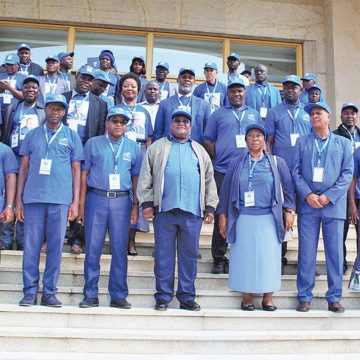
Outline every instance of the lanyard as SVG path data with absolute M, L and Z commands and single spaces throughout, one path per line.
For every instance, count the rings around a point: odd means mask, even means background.
M 217 88 L 218 82 L 215 82 L 214 88 L 212 92 L 210 92 L 207 81 L 206 84 L 207 93 L 211 93 L 214 94 L 215 93 Z
M 89 97 L 89 93 L 87 93 L 85 97 L 81 100 L 81 103 L 80 100 L 76 100 L 75 97 L 77 95 L 83 95 L 81 94 L 77 94 L 77 93 L 73 96 L 72 100 L 74 101 L 74 113 L 77 114 L 79 108 L 80 109 L 82 105 L 85 101 L 88 101 Z
M 265 103 L 267 98 L 268 86 L 266 83 L 265 87 L 261 85 L 257 85 L 257 88 L 260 94 L 262 102 L 262 106 L 266 105 Z M 264 88 L 264 91 L 261 90 Z
M 237 111 L 232 110 L 234 111 L 232 111 L 234 115 L 239 122 L 240 132 L 240 134 L 242 134 L 242 130 L 241 126 L 245 113 L 245 111 L 242 111 L 242 112 L 240 120 L 236 112 Z
M 44 124 L 44 132 L 47 143 L 47 146 L 45 158 L 46 158 L 48 157 L 48 153 L 50 145 L 55 139 L 60 131 L 61 131 L 63 127 L 63 123 L 62 122 L 60 126 L 55 133 L 51 138 L 49 141 L 47 129 L 46 126 L 46 124 Z
M 179 105 L 182 106 L 184 108 L 188 108 L 190 107 L 191 108 L 192 99 L 191 95 L 189 98 L 190 98 L 188 105 L 185 105 L 181 102 L 180 97 L 180 93 L 178 97 Z
M 53 83 L 57 84 L 58 80 L 58 76 L 54 78 L 52 78 L 47 75 L 46 74 L 45 81 L 51 84 L 55 84 Z
M 329 138 L 331 137 L 328 137 L 326 141 L 320 149 L 319 144 L 317 140 L 318 139 L 315 139 L 315 143 L 317 150 L 318 157 L 317 166 L 320 167 L 320 162 L 322 153 L 325 149 L 327 146 L 329 142 Z
M 121 139 L 119 147 L 117 152 L 115 155 L 115 150 L 113 145 L 110 140 L 108 134 L 106 134 L 106 137 L 113 154 L 114 158 L 114 173 L 117 174 L 118 167 L 117 166 L 118 161 L 120 153 L 121 153 L 123 146 L 124 143 L 123 138 Z
M 26 71 L 27 73 L 30 64 L 26 65 L 27 64 L 20 64 L 20 67 L 21 71 Z
M 36 103 L 33 104 L 29 107 L 28 107 L 25 109 L 24 103 L 21 104 L 20 115 L 20 121 L 22 120 L 24 116 L 28 114 L 28 112 L 34 108 Z
M 15 76 L 15 75 L 10 76 L 12 75 L 8 75 L 7 78 L 8 81 L 10 81 L 14 80 Z
M 251 159 L 251 155 L 250 154 L 248 155 L 249 161 L 249 165 L 248 182 L 248 190 L 251 191 L 252 191 L 252 182 L 253 172 L 256 165 L 258 161 L 262 159 L 263 157 L 263 152 L 258 159 L 254 160 Z
M 342 126 L 348 133 L 350 137 L 351 141 L 354 151 L 356 150 L 356 144 L 355 140 L 356 128 L 352 134 L 342 123 Z
M 70 78 L 71 71 L 69 71 L 66 73 L 62 72 L 64 71 L 59 70 L 58 73 L 60 77 L 64 80 L 69 80 Z
M 128 105 L 124 102 L 123 101 L 124 106 L 125 106 L 127 111 L 131 114 L 131 122 L 133 122 L 135 115 L 137 107 L 137 103 L 135 106 L 134 104 L 134 108 L 135 109 L 131 110 L 129 105 Z
M 294 116 L 292 114 L 290 110 L 288 109 L 287 111 L 289 115 L 292 120 L 293 124 L 293 130 L 295 134 L 296 132 L 296 124 L 295 120 L 297 117 L 300 110 L 300 108 L 297 108 L 297 109 Z

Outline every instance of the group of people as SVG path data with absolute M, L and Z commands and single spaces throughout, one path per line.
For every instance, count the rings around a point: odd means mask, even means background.
M 109 280 L 110 306 L 128 310 L 127 255 L 136 255 L 135 239 L 137 231 L 149 231 L 149 220 L 153 219 L 155 243 L 155 310 L 166 310 L 173 298 L 176 252 L 178 257 L 178 283 L 176 295 L 182 309 L 197 311 L 195 284 L 201 224 L 215 222 L 212 239 L 213 274 L 229 273 L 229 289 L 243 293 L 241 308 L 247 311 L 255 310 L 253 294 L 263 293 L 262 309 L 274 312 L 273 292 L 280 289 L 282 268 L 286 265 L 286 236 L 291 230 L 296 212 L 298 216 L 299 246 L 297 287 L 299 303 L 296 310 L 304 312 L 310 309 L 315 280 L 317 247 L 320 227 L 323 231 L 329 288 L 326 294 L 329 311 L 344 312 L 341 302 L 343 274 L 347 269 L 345 240 L 350 222 L 357 224 L 359 200 L 357 185 L 360 161 L 360 129 L 356 127 L 358 108 L 354 103 L 345 103 L 341 112 L 341 125 L 334 133 L 330 132 L 331 111 L 313 73 L 307 73 L 301 79 L 296 75 L 288 75 L 283 80 L 282 98 L 279 90 L 268 82 L 268 68 L 260 63 L 255 69 L 255 82 L 250 84 L 247 76 L 238 72 L 241 56 L 232 52 L 227 59 L 228 73 L 219 74 L 216 63 L 204 63 L 205 82 L 195 86 L 195 71 L 190 67 L 180 68 L 176 85 L 168 83 L 169 63 L 157 63 L 155 80 L 147 81 L 144 59 L 140 56 L 133 59 L 129 72 L 120 77 L 116 72 L 114 54 L 108 49 L 99 54 L 99 70 L 88 65 L 80 66 L 75 77 L 71 71 L 74 53 L 62 53 L 46 58 L 46 76 L 41 67 L 31 62 L 31 47 L 20 43 L 17 54 L 7 54 L 0 77 L 0 100 L 2 120 L 0 153 L 3 166 L 0 174 L 3 212 L 2 249 L 11 249 L 15 226 L 17 247 L 24 250 L 23 259 L 24 296 L 20 301 L 21 306 L 36 305 L 39 286 L 39 265 L 41 249 L 46 245 L 46 264 L 43 278 L 42 305 L 57 307 L 62 305 L 56 296 L 62 249 L 68 221 L 71 235 L 69 240 L 73 254 L 81 253 L 85 244 L 84 279 L 84 298 L 78 306 L 85 308 L 99 306 L 98 291 L 101 252 L 108 231 L 112 255 Z M 360 275 L 360 258 L 353 269 Z M 230 260 L 225 256 L 230 242 Z

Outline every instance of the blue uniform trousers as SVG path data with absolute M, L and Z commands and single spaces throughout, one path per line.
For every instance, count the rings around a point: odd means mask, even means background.
M 128 294 L 127 279 L 127 267 L 128 235 L 130 224 L 130 214 L 132 202 L 129 196 L 122 196 L 115 198 L 111 198 L 92 192 L 87 193 L 85 207 L 85 226 L 86 248 L 84 267 L 84 274 L 85 278 L 84 293 L 84 298 L 96 298 L 98 295 L 98 284 L 100 273 L 100 258 L 107 230 L 109 231 L 109 235 L 112 255 L 108 290 L 112 299 L 126 298 Z
M 313 296 L 312 293 L 315 283 L 316 258 L 320 228 L 322 226 L 327 272 L 328 290 L 325 295 L 328 303 L 339 302 L 342 296 L 343 266 L 343 232 L 344 220 L 333 218 L 329 218 L 324 216 L 321 209 L 313 209 L 311 213 L 299 214 L 298 220 L 299 236 L 298 267 L 297 283 L 298 293 L 298 302 L 310 302 Z
M 24 214 L 25 218 L 24 227 L 24 243 L 23 266 L 23 272 L 24 294 L 37 294 L 39 286 L 39 270 L 40 252 L 44 237 L 46 234 L 47 242 L 46 264 L 43 279 L 43 294 L 55 294 L 57 290 L 56 285 L 58 280 L 60 269 L 63 245 L 65 236 L 69 205 L 65 205 L 48 203 L 32 203 L 24 205 Z
M 155 298 L 157 301 L 162 299 L 170 302 L 173 298 L 174 286 L 175 257 L 177 248 L 178 262 L 178 288 L 176 294 L 177 299 L 182 302 L 195 299 L 195 281 L 197 273 L 197 262 L 199 250 L 199 239 L 202 222 L 202 218 L 191 213 L 178 209 L 174 209 L 169 211 L 157 213 L 154 218 L 155 248 L 155 264 L 154 269 L 156 280 L 156 291 Z

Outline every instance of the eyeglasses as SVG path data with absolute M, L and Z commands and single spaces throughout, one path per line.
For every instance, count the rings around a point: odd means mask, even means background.
M 174 122 L 178 124 L 182 123 L 186 124 L 190 124 L 190 120 L 188 119 L 182 119 L 177 118 L 173 119 Z
M 112 119 L 110 119 L 111 123 L 115 125 L 127 126 L 125 125 L 127 125 L 127 121 Z

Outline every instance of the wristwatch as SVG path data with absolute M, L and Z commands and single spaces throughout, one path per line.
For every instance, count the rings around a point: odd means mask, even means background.
M 295 216 L 296 213 L 295 212 L 293 209 L 285 209 L 285 212 L 290 214 L 294 216 Z
M 10 209 L 14 210 L 14 206 L 9 204 L 10 205 L 6 205 L 6 208 L 10 208 Z

